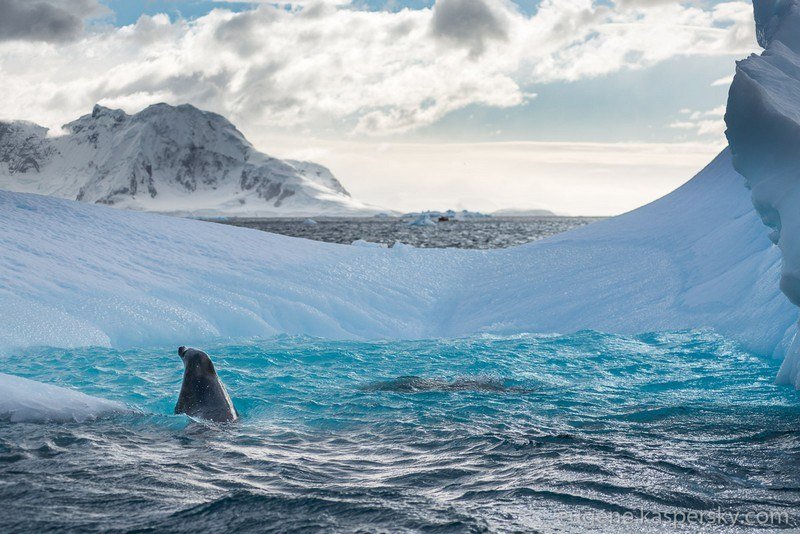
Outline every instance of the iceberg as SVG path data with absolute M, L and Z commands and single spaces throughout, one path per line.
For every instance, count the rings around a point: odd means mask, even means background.
M 433 220 L 432 220 L 430 215 L 424 213 L 417 216 L 411 221 L 407 223 L 408 226 L 415 227 L 426 227 L 435 226 L 438 224 Z
M 0 191 L 0 314 L 0 351 L 35 345 L 70 347 L 90 345 L 116 347 L 199 344 L 213 340 L 271 336 L 282 332 L 340 339 L 412 339 L 465 336 L 482 333 L 569 332 L 586 329 L 625 333 L 709 327 L 757 353 L 782 357 L 795 328 L 798 312 L 779 291 L 780 253 L 764 234 L 742 178 L 733 170 L 727 149 L 694 179 L 666 197 L 630 213 L 523 246 L 501 250 L 422 249 L 398 245 L 389 248 L 340 245 L 292 238 L 239 227 L 110 208 L 31 194 Z
M 90 396 L 77 391 L 6 374 L 0 372 L 0 421 L 23 422 L 66 422 L 73 421 L 80 422 L 113 413 L 127 412 L 132 411 L 121 403 Z
M 752 201 L 763 222 L 769 229 L 769 238 L 781 249 L 783 260 L 779 286 L 791 302 L 800 306 L 800 174 L 800 3 L 796 0 L 754 0 L 754 7 L 758 41 L 765 50 L 761 55 L 753 55 L 739 63 L 730 91 L 726 115 L 727 135 L 732 152 L 734 166 L 745 178 L 752 193 Z M 800 389 L 800 340 L 795 340 L 789 350 L 779 375 L 779 381 L 791 383 Z
M 800 386 L 800 350 L 795 346 L 800 292 L 800 193 L 798 183 L 800 122 L 798 2 L 756 1 L 759 38 L 768 50 L 739 64 L 726 116 L 730 146 L 689 182 L 667 196 L 631 212 L 540 241 L 506 250 L 419 249 L 397 243 L 390 248 L 322 243 L 212 223 L 123 210 L 25 193 L 0 191 L 0 352 L 35 345 L 70 347 L 91 345 L 114 347 L 193 344 L 287 333 L 342 339 L 409 339 L 531 332 L 566 333 L 587 329 L 624 334 L 709 327 L 754 353 L 786 359 L 779 379 Z M 762 220 L 772 228 L 769 238 L 763 230 Z

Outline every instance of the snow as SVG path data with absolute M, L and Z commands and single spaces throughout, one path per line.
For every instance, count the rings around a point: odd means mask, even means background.
M 730 90 L 726 119 L 728 129 L 727 134 L 734 157 L 734 167 L 745 177 L 752 192 L 752 200 L 764 224 L 768 226 L 770 239 L 779 246 L 783 256 L 780 287 L 793 304 L 800 305 L 800 181 L 800 2 L 796 0 L 756 0 L 754 4 L 759 43 L 767 49 L 759 56 L 754 55 L 740 62 Z M 800 340 L 795 340 L 787 355 L 779 376 L 779 381 L 792 383 L 800 389 Z
M 629 333 L 710 327 L 760 354 L 782 356 L 797 320 L 797 311 L 778 291 L 780 254 L 764 235 L 741 176 L 734 173 L 727 150 L 693 180 L 664 199 L 627 214 L 521 247 L 496 251 L 420 249 L 400 244 L 387 248 L 322 243 L 212 223 L 109 208 L 30 194 L 0 192 L 0 314 L 0 351 L 34 345 L 65 347 L 92 345 L 117 347 L 195 345 L 214 340 L 291 333 L 341 339 L 410 339 L 466 336 L 480 333 L 569 332 L 584 329 Z
M 120 403 L 86 395 L 80 392 L 19 377 L 0 373 L 0 421 L 23 422 L 53 422 L 83 421 L 112 413 L 131 411 L 126 406 Z
M 197 217 L 238 216 L 242 217 L 331 215 L 370 216 L 381 210 L 353 199 L 329 169 L 314 163 L 273 158 L 256 150 L 233 125 L 222 116 L 185 105 L 155 104 L 134 115 L 98 106 L 92 112 L 64 126 L 64 136 L 48 137 L 46 128 L 23 122 L 0 123 L 0 188 L 48 195 L 123 208 Z

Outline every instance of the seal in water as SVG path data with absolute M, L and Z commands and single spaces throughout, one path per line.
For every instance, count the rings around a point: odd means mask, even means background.
M 228 422 L 238 420 L 238 414 L 223 384 L 219 378 L 212 362 L 208 355 L 201 351 L 181 346 L 178 350 L 178 354 L 182 359 L 185 367 L 182 385 L 178 401 L 175 407 L 174 414 L 182 414 L 218 422 Z

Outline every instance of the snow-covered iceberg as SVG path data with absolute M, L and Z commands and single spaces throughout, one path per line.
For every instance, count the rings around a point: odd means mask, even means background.
M 756 2 L 760 38 L 768 51 L 741 63 L 732 90 L 727 118 L 734 159 L 727 149 L 693 179 L 668 196 L 627 214 L 521 247 L 490 251 L 418 249 L 397 245 L 389 249 L 319 243 L 229 226 L 112 209 L 49 197 L 0 191 L 0 351 L 34 345 L 69 347 L 84 345 L 122 346 L 198 344 L 214 339 L 293 333 L 335 338 L 416 338 L 458 336 L 480 333 L 561 332 L 589 329 L 625 333 L 710 327 L 759 354 L 784 357 L 797 330 L 798 309 L 779 291 L 781 286 L 793 302 L 800 302 L 800 221 L 798 180 L 800 125 L 798 9 L 796 2 Z M 780 378 L 798 383 L 798 351 L 795 347 L 787 358 Z M 781 276 L 781 252 L 764 233 L 759 218 L 773 227 L 772 237 L 786 255 Z M 734 164 L 750 180 L 755 210 L 743 177 L 734 170 Z
M 20 377 L 0 373 L 0 421 L 23 422 L 53 422 L 83 421 L 112 413 L 131 411 L 126 406 L 120 403 L 90 396 L 74 390 L 38 382 Z
M 693 180 L 666 197 L 631 213 L 524 246 L 495 251 L 356 247 L 303 240 L 219 224 L 119 210 L 37 195 L 0 192 L 0 329 L 0 348 L 42 345 L 65 347 L 88 345 L 115 346 L 200 344 L 207 340 L 291 333 L 336 338 L 420 338 L 470 335 L 475 333 L 566 332 L 589 328 L 620 333 L 711 327 L 761 354 L 781 356 L 798 314 L 778 289 L 780 254 L 765 236 L 742 179 L 732 168 L 727 150 Z
M 745 177 L 752 192 L 752 200 L 764 223 L 770 228 L 769 238 L 780 247 L 783 259 L 780 287 L 793 304 L 800 305 L 800 0 L 755 0 L 754 5 L 758 40 L 765 50 L 761 55 L 754 55 L 740 62 L 730 90 L 726 117 L 728 138 L 734 157 L 734 167 Z M 789 351 L 778 380 L 794 383 L 800 389 L 800 340 Z

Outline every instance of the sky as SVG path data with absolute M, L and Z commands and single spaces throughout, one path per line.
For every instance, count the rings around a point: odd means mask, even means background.
M 725 146 L 723 111 L 736 60 L 757 51 L 749 1 L 591 0 L 352 0 L 305 0 L 287 4 L 193 0 L 0 0 L 0 119 L 24 119 L 47 126 L 57 136 L 61 125 L 91 111 L 95 102 L 132 113 L 156 102 L 187 103 L 227 116 L 257 148 L 273 156 L 309 159 L 328 166 L 355 198 L 402 212 L 426 209 L 545 209 L 572 215 L 614 215 L 654 200 L 688 180 Z

